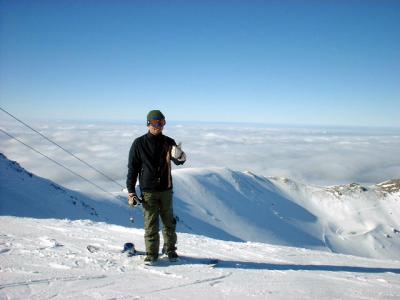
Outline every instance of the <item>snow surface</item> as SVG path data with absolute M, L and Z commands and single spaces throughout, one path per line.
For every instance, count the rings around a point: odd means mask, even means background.
M 139 250 L 143 250 L 143 230 L 84 220 L 72 221 L 68 220 L 23 218 L 2 216 L 0 220 L 1 233 L 0 254 L 0 299 L 7 299 L 206 299 L 387 299 L 398 299 L 400 295 L 400 262 L 396 261 L 370 259 L 292 247 L 277 246 L 252 242 L 231 242 L 212 239 L 199 235 L 178 233 L 181 261 L 174 264 L 162 262 L 157 266 L 148 267 L 143 264 L 143 255 L 128 257 L 120 252 L 124 242 L 133 241 Z M 214 266 L 207 264 L 209 258 L 217 258 L 220 262 Z M 91 253 L 87 250 L 88 245 L 99 247 L 99 251 Z
M 248 172 L 239 172 L 224 168 L 182 169 L 173 171 L 175 191 L 175 212 L 179 218 L 178 227 L 178 252 L 183 258 L 174 265 L 162 260 L 158 266 L 144 267 L 142 255 L 129 258 L 121 252 L 124 242 L 133 242 L 140 251 L 144 251 L 141 208 L 129 211 L 124 193 L 116 193 L 115 199 L 95 198 L 67 189 L 27 171 L 18 164 L 0 154 L 0 299 L 186 299 L 191 298 L 228 299 L 398 299 L 400 295 L 400 239 L 399 180 L 394 180 L 372 186 L 364 187 L 356 184 L 328 187 L 306 185 L 284 178 L 268 178 Z M 99 250 L 92 253 L 86 247 L 90 245 Z M 135 223 L 129 223 L 129 213 L 135 217 Z M 209 264 L 211 258 L 220 262 L 214 266 Z

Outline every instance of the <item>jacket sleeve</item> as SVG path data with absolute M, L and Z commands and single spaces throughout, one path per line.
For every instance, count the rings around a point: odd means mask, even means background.
M 136 183 L 141 166 L 141 159 L 139 153 L 138 144 L 137 140 L 135 140 L 132 145 L 130 149 L 128 163 L 128 170 L 126 184 L 128 192 L 129 193 L 136 193 L 135 188 Z

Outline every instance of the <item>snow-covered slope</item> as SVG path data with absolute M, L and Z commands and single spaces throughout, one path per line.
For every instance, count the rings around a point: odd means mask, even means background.
M 232 241 L 249 241 L 316 249 L 370 257 L 400 259 L 400 180 L 395 180 L 373 186 L 363 187 L 354 183 L 345 186 L 323 187 L 306 185 L 283 178 L 267 178 L 247 172 L 239 172 L 224 168 L 182 169 L 173 171 L 174 183 L 175 212 L 178 218 L 178 231 Z M 126 204 L 126 197 L 121 193 L 118 199 L 94 200 L 87 196 L 61 187 L 48 180 L 36 176 L 26 171 L 16 163 L 0 155 L 0 188 L 1 194 L 0 215 L 5 215 L 40 218 L 87 219 L 121 225 L 129 226 L 129 210 Z M 133 212 L 136 221 L 133 225 L 138 228 L 142 228 L 143 222 L 140 209 L 136 208 Z
M 114 197 L 113 201 L 97 201 L 81 193 L 69 190 L 49 180 L 37 176 L 27 171 L 16 162 L 8 160 L 4 155 L 0 153 L 0 215 L 5 215 L 40 218 L 57 218 L 80 219 L 89 219 L 99 221 L 105 221 L 120 224 L 126 224 L 127 214 L 125 203 L 125 198 L 120 200 Z M 121 215 L 126 216 L 121 220 Z
M 325 187 L 305 185 L 283 178 L 268 178 L 255 175 L 250 172 L 237 172 L 227 169 L 185 169 L 174 172 L 174 177 L 178 215 L 185 216 L 185 221 L 190 224 L 192 232 L 200 232 L 212 237 L 229 239 L 234 238 L 245 241 L 254 241 L 309 248 L 330 250 L 336 252 L 371 257 L 400 259 L 400 180 L 394 180 L 373 186 L 365 187 L 355 184 L 351 184 L 343 186 Z M 205 223 L 207 232 L 202 231 Z
M 181 261 L 175 264 L 171 264 L 161 261 L 158 266 L 148 267 L 143 265 L 143 256 L 128 257 L 120 252 L 123 244 L 128 241 L 134 242 L 139 250 L 143 250 L 143 230 L 83 220 L 73 221 L 49 219 L 35 219 L 1 216 L 0 221 L 0 299 L 231 299 L 398 299 L 400 295 L 400 262 L 371 259 L 298 248 L 279 246 L 250 242 L 230 242 L 212 239 L 196 235 L 178 233 Z M 208 264 L 212 258 L 220 260 L 215 266 Z M 93 252 L 87 251 L 89 245 L 94 246 L 89 249 L 99 249 Z

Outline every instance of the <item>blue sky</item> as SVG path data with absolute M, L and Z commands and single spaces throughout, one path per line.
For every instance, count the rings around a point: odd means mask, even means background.
M 143 120 L 148 110 L 159 107 L 170 120 L 195 121 L 230 121 L 287 124 L 387 126 L 400 127 L 400 1 L 60 1 L 0 1 L 0 101 L 2 107 L 22 118 L 45 118 L 121 120 Z

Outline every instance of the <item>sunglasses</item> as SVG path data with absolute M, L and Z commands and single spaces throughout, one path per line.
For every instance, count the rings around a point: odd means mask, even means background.
M 151 126 L 156 128 L 160 128 L 164 126 L 165 126 L 166 122 L 165 119 L 153 119 L 148 121 L 148 125 L 152 125 Z

